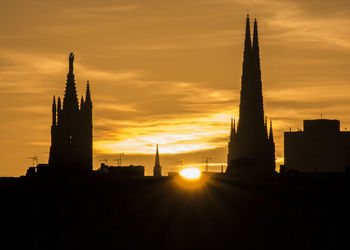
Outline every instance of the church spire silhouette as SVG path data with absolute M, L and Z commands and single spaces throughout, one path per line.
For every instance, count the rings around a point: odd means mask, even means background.
M 236 134 L 234 138 L 230 138 L 228 154 L 228 164 L 227 173 L 230 174 L 235 171 L 266 172 L 272 172 L 273 166 L 272 159 L 274 159 L 274 151 L 268 139 L 267 126 L 264 120 L 264 113 L 262 89 L 260 62 L 260 54 L 258 34 L 258 27 L 257 20 L 254 20 L 253 41 L 251 43 L 250 22 L 249 15 L 247 15 L 243 57 L 240 100 L 239 115 L 239 120 Z
M 160 160 L 158 148 L 158 144 L 157 143 L 156 149 L 155 164 L 153 169 L 154 175 L 155 176 L 162 176 L 160 162 Z
M 58 96 L 57 109 L 56 108 L 55 97 L 53 101 L 52 112 L 51 143 L 49 161 L 49 165 L 53 165 L 56 169 L 58 173 L 65 175 L 70 174 L 76 175 L 87 174 L 92 171 L 92 105 L 89 87 L 88 88 L 86 97 L 81 96 L 80 108 L 77 94 L 74 76 L 74 54 L 70 52 L 69 59 L 69 66 L 65 91 L 63 99 L 63 107 L 61 107 L 61 100 Z

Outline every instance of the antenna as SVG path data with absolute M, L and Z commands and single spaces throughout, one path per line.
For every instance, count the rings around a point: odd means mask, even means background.
M 121 166 L 122 165 L 122 161 L 123 159 L 124 153 L 120 153 L 119 156 L 119 158 L 115 159 L 118 163 L 118 166 Z
M 206 172 L 208 172 L 209 160 L 213 159 L 211 157 L 207 157 L 209 158 L 205 158 L 207 159 L 201 162 L 207 163 L 206 164 Z
M 32 157 L 28 157 L 27 159 L 32 159 L 33 163 L 33 167 L 36 167 L 34 166 L 38 164 L 38 159 L 36 155 Z
M 321 103 L 321 119 L 323 119 L 323 103 Z

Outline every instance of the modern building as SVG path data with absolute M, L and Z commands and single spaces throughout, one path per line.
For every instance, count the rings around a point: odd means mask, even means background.
M 74 55 L 70 52 L 69 61 L 69 71 L 67 75 L 67 81 L 62 105 L 60 97 L 58 97 L 56 106 L 55 96 L 53 97 L 52 112 L 51 143 L 49 161 L 49 165 L 55 166 L 56 172 L 57 173 L 65 175 L 84 175 L 92 172 L 93 165 L 92 160 L 92 104 L 89 85 L 89 82 L 87 82 L 86 94 L 85 99 L 82 95 L 80 105 L 78 100 L 73 69 Z
M 157 146 L 156 151 L 155 162 L 155 166 L 154 164 L 153 172 L 154 176 L 162 176 L 162 169 L 160 163 L 159 153 L 158 148 L 158 143 Z
M 316 120 L 304 120 L 303 124 L 304 130 L 296 131 L 284 132 L 284 154 L 286 171 L 311 172 L 329 173 L 336 172 L 344 172 L 349 170 L 350 156 L 350 132 L 346 131 L 340 131 L 340 124 L 339 120 L 318 119 Z
M 273 173 L 275 170 L 275 148 L 272 127 L 272 122 L 270 125 L 270 130 L 268 134 L 267 120 L 264 117 L 262 86 L 261 76 L 257 20 L 254 21 L 254 26 L 253 41 L 251 41 L 249 16 L 247 16 L 246 23 L 245 46 L 244 48 L 240 98 L 239 117 L 237 128 L 234 120 L 231 123 L 231 131 L 230 140 L 228 146 L 228 166 L 225 174 L 231 175 L 237 173 L 249 173 L 253 174 L 266 173 Z

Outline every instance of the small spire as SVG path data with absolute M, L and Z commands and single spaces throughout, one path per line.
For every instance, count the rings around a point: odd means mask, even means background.
M 84 106 L 84 98 L 82 94 L 81 98 L 80 109 L 82 110 Z
M 158 143 L 156 146 L 156 151 L 155 162 L 155 166 L 160 166 L 160 161 L 158 147 Z
M 85 103 L 87 103 L 91 105 L 92 104 L 90 91 L 90 87 L 89 80 L 87 80 L 86 94 L 85 99 Z
M 58 101 L 57 106 L 58 111 L 61 111 L 61 100 L 59 96 L 58 98 L 58 99 L 57 103 Z

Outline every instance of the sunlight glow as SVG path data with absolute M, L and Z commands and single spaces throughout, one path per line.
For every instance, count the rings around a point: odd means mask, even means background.
M 195 180 L 199 179 L 201 175 L 201 171 L 197 168 L 187 168 L 185 169 L 184 169 L 180 171 L 180 175 L 186 179 L 191 180 Z

